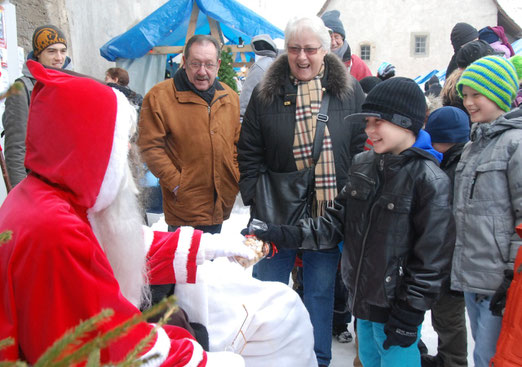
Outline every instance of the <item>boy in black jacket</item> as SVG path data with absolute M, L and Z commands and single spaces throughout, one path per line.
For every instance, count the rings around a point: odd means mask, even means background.
M 454 222 L 451 210 L 449 178 L 438 166 L 443 155 L 433 149 L 428 134 L 421 130 L 425 116 L 426 104 L 423 93 L 414 81 L 408 78 L 396 77 L 380 83 L 369 93 L 360 113 L 349 116 L 350 120 L 365 120 L 367 137 L 372 141 L 374 149 L 354 156 L 346 185 L 323 217 L 302 220 L 298 226 L 269 225 L 266 231 L 259 230 L 255 232 L 258 237 L 284 248 L 325 249 L 344 240 L 342 259 L 343 280 L 349 290 L 348 307 L 358 320 L 359 355 L 363 366 L 420 366 L 420 355 L 417 344 L 425 311 L 431 308 L 448 276 L 455 238 Z

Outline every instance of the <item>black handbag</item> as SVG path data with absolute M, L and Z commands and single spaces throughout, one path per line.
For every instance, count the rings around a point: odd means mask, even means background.
M 275 172 L 265 167 L 262 167 L 256 184 L 256 189 L 255 200 L 253 208 L 253 217 L 269 223 L 295 225 L 301 219 L 311 217 L 311 209 L 315 194 L 315 166 L 320 156 L 326 123 L 329 120 L 327 115 L 329 100 L 329 95 L 325 94 L 323 97 L 320 110 L 317 116 L 317 123 L 312 152 L 313 160 L 312 166 L 299 171 L 289 172 Z

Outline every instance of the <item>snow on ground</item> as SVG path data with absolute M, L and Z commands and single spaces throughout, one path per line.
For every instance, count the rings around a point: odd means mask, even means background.
M 222 233 L 236 233 L 246 227 L 249 217 L 249 207 L 244 206 L 239 196 L 238 196 L 230 218 L 223 223 Z M 355 356 L 355 342 L 341 344 L 334 339 L 332 343 L 332 359 L 330 367 L 349 367 L 353 365 L 352 363 Z M 437 343 L 437 336 L 431 324 L 431 313 L 427 311 L 422 330 L 422 339 L 428 348 L 429 354 L 436 355 Z M 167 231 L 167 226 L 162 215 L 152 214 L 148 214 L 149 222 L 153 230 Z M 472 354 L 474 343 L 472 338 L 468 319 L 467 323 L 468 327 L 468 365 L 473 366 Z M 349 330 L 353 335 L 353 323 L 349 323 Z

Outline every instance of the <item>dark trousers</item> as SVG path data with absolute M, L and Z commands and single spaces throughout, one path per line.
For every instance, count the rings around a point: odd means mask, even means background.
M 222 224 L 217 224 L 219 225 L 201 226 L 193 226 L 194 229 L 197 229 L 202 231 L 206 233 L 217 234 L 215 233 L 220 233 L 222 228 Z M 168 231 L 171 232 L 175 232 L 181 226 L 174 226 L 168 225 Z
M 444 367 L 467 366 L 467 335 L 465 315 L 465 302 L 463 294 L 459 292 L 449 291 L 445 291 L 431 309 L 432 317 L 432 325 L 438 336 L 438 355 L 443 361 Z

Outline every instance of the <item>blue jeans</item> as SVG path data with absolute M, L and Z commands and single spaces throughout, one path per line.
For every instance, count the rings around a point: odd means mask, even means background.
M 420 353 L 417 345 L 421 335 L 421 324 L 418 329 L 417 341 L 408 347 L 392 346 L 387 350 L 382 347 L 386 337 L 384 330 L 384 324 L 361 319 L 357 319 L 357 331 L 359 359 L 364 367 L 421 367 L 421 361 Z
M 309 313 L 314 332 L 314 349 L 319 364 L 329 365 L 331 357 L 332 327 L 335 279 L 340 253 L 337 247 L 331 250 L 319 251 L 304 251 L 302 255 L 303 267 L 303 301 Z M 253 273 L 257 279 L 265 281 L 277 281 L 288 284 L 290 274 L 294 266 L 297 251 L 281 249 L 272 259 L 264 259 L 255 265 Z
M 474 293 L 464 292 L 465 302 L 470 322 L 472 336 L 475 342 L 473 357 L 475 367 L 488 367 L 490 359 L 495 355 L 497 341 L 500 333 L 502 322 L 502 317 L 492 315 L 489 308 L 491 297 Z

